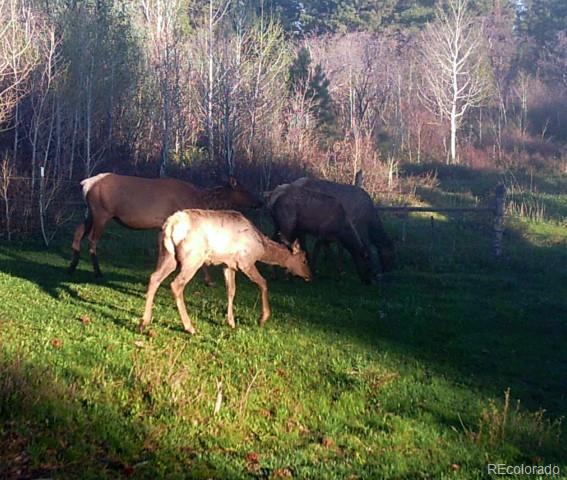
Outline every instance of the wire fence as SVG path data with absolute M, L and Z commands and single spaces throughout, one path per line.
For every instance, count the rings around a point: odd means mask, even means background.
M 380 193 L 381 203 L 376 207 L 402 251 L 413 251 L 415 257 L 422 258 L 425 253 L 427 262 L 432 263 L 435 258 L 455 259 L 465 257 L 472 244 L 483 250 L 483 255 L 490 251 L 495 258 L 501 255 L 504 229 L 504 211 L 506 191 L 503 186 L 497 186 L 492 205 L 475 207 L 446 207 L 440 208 L 405 205 L 386 205 L 390 191 Z M 8 179 L 9 189 L 0 191 L 0 238 L 5 239 L 16 237 L 41 238 L 47 243 L 54 239 L 69 236 L 71 228 L 85 216 L 86 208 L 79 181 L 59 178 L 55 183 L 45 178 L 43 198 L 31 189 L 32 177 L 12 176 Z M 254 215 L 256 221 L 261 222 L 262 228 L 270 230 L 270 220 L 268 215 Z M 395 193 L 395 199 L 399 202 L 399 193 Z

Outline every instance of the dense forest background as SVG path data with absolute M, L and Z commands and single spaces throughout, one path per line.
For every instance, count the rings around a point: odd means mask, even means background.
M 340 181 L 353 182 L 359 168 L 365 171 L 365 187 L 372 193 L 408 188 L 411 181 L 398 175 L 403 165 L 436 162 L 488 169 L 560 172 L 567 170 L 567 3 L 563 0 L 208 0 L 0 0 L 0 171 L 1 231 L 10 235 L 35 228 L 47 218 L 56 223 L 64 219 L 65 211 L 54 207 L 83 178 L 102 171 L 148 175 L 182 176 L 203 183 L 218 183 L 219 178 L 232 172 L 258 191 L 307 171 Z

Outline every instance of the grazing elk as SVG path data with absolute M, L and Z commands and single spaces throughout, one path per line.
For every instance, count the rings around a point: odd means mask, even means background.
M 362 242 L 370 253 L 371 244 L 376 247 L 380 261 L 382 272 L 386 273 L 393 269 L 394 257 L 394 244 L 385 229 L 372 200 L 368 193 L 358 186 L 337 183 L 323 180 L 304 177 L 294 181 L 292 185 L 332 196 L 340 202 L 344 209 L 348 220 L 355 228 Z M 378 269 L 374 267 L 374 272 L 378 273 Z
M 283 241 L 289 243 L 298 238 L 303 240 L 304 234 L 310 234 L 323 242 L 338 240 L 351 254 L 361 280 L 365 283 L 371 283 L 372 272 L 369 266 L 368 253 L 356 230 L 349 221 L 341 203 L 333 197 L 322 193 L 296 186 L 292 184 L 285 184 L 279 186 L 272 192 L 268 201 L 268 206 L 275 224 L 276 231 L 281 237 Z M 311 260 L 311 268 L 315 269 L 318 252 L 317 248 Z
M 226 185 L 203 189 L 184 181 L 168 178 L 153 179 L 107 173 L 103 173 L 86 179 L 81 182 L 83 195 L 88 207 L 87 219 L 76 228 L 72 246 L 73 258 L 67 272 L 73 273 L 79 263 L 82 238 L 88 235 L 90 253 L 95 276 L 101 276 L 96 250 L 98 242 L 108 221 L 114 219 L 125 227 L 143 230 L 161 228 L 166 219 L 176 211 L 189 208 L 225 209 L 251 208 L 260 206 L 260 201 L 237 183 L 236 178 L 230 177 Z M 210 284 L 210 277 L 205 270 L 205 283 Z
M 225 264 L 224 273 L 228 298 L 227 320 L 230 327 L 235 328 L 233 304 L 236 289 L 235 276 L 237 270 L 242 271 L 250 280 L 258 285 L 262 300 L 262 314 L 258 325 L 263 326 L 270 316 L 267 283 L 254 264 L 259 261 L 268 264 L 282 266 L 292 273 L 310 282 L 311 276 L 305 253 L 301 249 L 298 242 L 293 243 L 291 251 L 285 246 L 268 239 L 248 220 L 242 214 L 232 211 L 216 211 L 191 209 L 177 212 L 166 220 L 159 237 L 159 254 L 157 268 L 150 278 L 146 299 L 144 315 L 139 327 L 141 332 L 150 323 L 154 297 L 157 290 L 164 279 L 180 265 L 180 272 L 171 284 L 173 295 L 185 329 L 188 333 L 195 334 L 195 330 L 186 310 L 183 294 L 186 285 L 202 265 L 210 265 Z

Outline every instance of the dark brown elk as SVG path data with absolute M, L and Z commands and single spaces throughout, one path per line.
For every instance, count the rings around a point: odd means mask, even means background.
M 171 284 L 173 295 L 185 329 L 188 333 L 195 334 L 195 330 L 186 310 L 183 294 L 186 285 L 202 265 L 225 264 L 224 273 L 228 298 L 227 320 L 229 325 L 234 328 L 233 302 L 236 290 L 235 275 L 237 270 L 242 271 L 250 280 L 258 285 L 262 300 L 262 313 L 259 323 L 260 327 L 268 320 L 270 313 L 267 283 L 255 266 L 257 261 L 283 267 L 291 273 L 310 281 L 311 275 L 305 254 L 297 242 L 293 244 L 291 251 L 285 246 L 268 239 L 248 220 L 242 214 L 232 211 L 216 211 L 193 209 L 178 212 L 169 217 L 163 226 L 159 239 L 159 254 L 157 268 L 150 278 L 146 299 L 144 315 L 139 327 L 141 332 L 150 323 L 154 297 L 157 290 L 164 279 L 180 265 L 180 272 Z
M 329 195 L 288 184 L 278 186 L 272 193 L 268 201 L 268 206 L 275 224 L 276 231 L 284 242 L 288 243 L 299 238 L 304 242 L 303 237 L 307 234 L 313 235 L 322 242 L 337 240 L 347 249 L 353 258 L 358 273 L 363 283 L 371 283 L 372 272 L 369 267 L 368 252 L 352 224 L 348 221 L 345 210 L 339 201 Z M 314 253 L 311 266 L 314 270 L 316 261 L 316 253 Z
M 97 254 L 97 244 L 108 221 L 114 219 L 125 227 L 142 230 L 151 229 L 160 229 L 167 218 L 176 211 L 189 208 L 218 209 L 234 209 L 259 207 L 260 201 L 241 186 L 232 176 L 226 185 L 203 189 L 197 187 L 187 182 L 171 178 L 155 179 L 119 175 L 111 173 L 103 173 L 86 179 L 81 182 L 83 195 L 88 207 L 87 219 L 76 228 L 72 246 L 73 258 L 67 272 L 73 273 L 79 263 L 81 242 L 84 237 L 88 236 L 90 254 L 95 276 L 101 276 Z M 206 282 L 210 284 L 210 278 L 205 271 Z
M 363 243 L 370 253 L 371 245 L 374 245 L 377 250 L 381 266 L 381 271 L 385 273 L 392 270 L 395 256 L 394 245 L 390 237 L 387 233 L 379 216 L 372 199 L 365 190 L 357 186 L 337 183 L 318 179 L 313 179 L 304 177 L 294 181 L 293 185 L 322 193 L 336 198 L 344 208 L 348 219 L 356 229 Z M 373 267 L 374 271 L 378 274 L 378 268 Z

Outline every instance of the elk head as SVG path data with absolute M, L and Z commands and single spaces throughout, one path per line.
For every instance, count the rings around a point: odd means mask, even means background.
M 231 203 L 236 207 L 245 209 L 248 208 L 257 208 L 261 206 L 263 202 L 260 199 L 240 185 L 234 176 L 230 176 L 228 180 L 227 186 L 229 190 L 229 195 Z
M 295 240 L 291 246 L 291 253 L 285 263 L 285 269 L 292 274 L 299 277 L 303 278 L 305 281 L 310 282 L 312 278 L 312 275 L 309 266 L 306 254 L 301 248 L 299 241 Z

